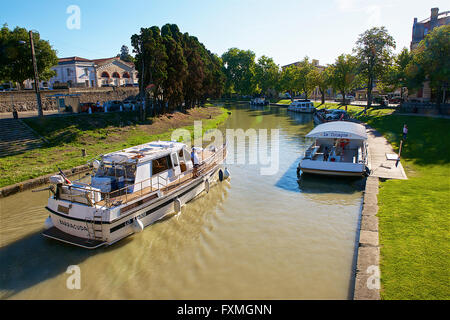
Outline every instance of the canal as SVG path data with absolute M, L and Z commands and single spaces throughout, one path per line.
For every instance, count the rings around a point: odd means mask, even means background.
M 212 188 L 210 192 L 187 204 L 178 215 L 172 216 L 147 228 L 143 232 L 127 238 L 110 247 L 89 251 L 45 239 L 40 235 L 47 213 L 45 209 L 47 192 L 24 192 L 0 200 L 0 298 L 21 299 L 349 299 L 352 293 L 355 244 L 362 197 L 362 180 L 309 177 L 297 179 L 296 168 L 302 154 L 311 142 L 304 137 L 313 127 L 312 115 L 292 113 L 281 107 L 271 106 L 252 108 L 246 105 L 229 105 L 231 115 L 221 129 L 275 129 L 279 130 L 279 168 L 273 175 L 262 175 L 259 164 L 241 163 L 228 165 L 231 179 Z M 80 289 L 69 290 L 66 284 L 71 275 L 65 272 L 70 265 L 78 265 L 80 272 Z M 235 156 L 232 149 L 227 157 Z

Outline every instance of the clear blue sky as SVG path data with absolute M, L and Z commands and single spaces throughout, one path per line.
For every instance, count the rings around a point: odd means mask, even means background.
M 77 0 L 39 1 L 23 0 L 3 2 L 0 14 L 0 24 L 7 23 L 10 28 L 19 26 L 40 31 L 42 39 L 49 40 L 60 57 L 78 56 L 91 59 L 115 56 L 123 44 L 129 46 L 131 51 L 130 37 L 142 27 L 161 26 L 167 23 L 176 23 L 182 32 L 187 32 L 198 37 L 208 49 L 220 55 L 231 47 L 253 50 L 257 56 L 266 55 L 272 57 L 277 64 L 283 65 L 300 60 L 305 56 L 320 60 L 321 64 L 333 63 L 336 57 L 342 53 L 350 53 L 360 33 L 374 26 L 385 26 L 397 42 L 397 52 L 404 46 L 409 47 L 414 16 L 421 20 L 430 16 L 430 8 L 439 6 L 440 12 L 450 10 L 449 1 L 433 0 L 323 0 L 308 1 L 300 0 L 169 0 L 164 1 L 148 0 L 121 1 L 113 0 Z M 81 11 L 81 25 L 79 30 L 69 30 L 65 24 L 71 14 L 65 13 L 70 5 L 77 5 Z

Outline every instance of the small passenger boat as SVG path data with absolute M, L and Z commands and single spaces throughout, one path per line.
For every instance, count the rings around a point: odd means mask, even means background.
M 306 113 L 313 113 L 316 109 L 314 106 L 313 102 L 312 102 L 309 100 L 295 100 L 289 105 L 288 110 L 289 111 L 299 112 Z
M 49 188 L 51 192 L 46 209 L 51 213 L 45 222 L 44 236 L 81 247 L 92 249 L 105 245 L 110 245 L 134 233 L 140 232 L 147 226 L 174 212 L 179 212 L 181 207 L 204 191 L 209 192 L 209 189 L 214 183 L 228 178 L 229 174 L 223 163 L 226 156 L 226 145 L 199 150 L 194 148 L 190 153 L 185 144 L 171 141 L 156 141 L 101 156 L 100 160 L 94 160 L 93 165 L 94 170 L 90 183 L 72 182 L 62 174 L 51 177 L 50 181 L 53 185 Z
M 314 143 L 307 149 L 303 158 L 298 165 L 297 173 L 302 172 L 316 174 L 342 176 L 361 176 L 367 173 L 366 167 L 368 162 L 367 147 L 367 136 L 365 126 L 356 123 L 345 121 L 334 121 L 321 124 L 315 127 L 306 137 L 315 139 Z
M 250 105 L 263 106 L 269 105 L 269 101 L 264 98 L 255 98 L 250 101 Z

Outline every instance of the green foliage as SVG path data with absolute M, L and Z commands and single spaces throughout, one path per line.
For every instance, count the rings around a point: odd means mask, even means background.
M 232 48 L 222 55 L 222 59 L 224 64 L 224 72 L 226 76 L 226 92 L 231 93 L 235 92 L 241 95 L 252 95 L 257 91 L 256 72 L 255 53 L 249 50 L 241 50 L 237 48 Z
M 388 71 L 389 67 L 392 63 L 393 56 L 392 49 L 395 49 L 396 45 L 394 39 L 388 32 L 385 27 L 375 27 L 366 31 L 360 35 L 356 43 L 355 51 L 358 62 L 358 73 L 362 79 L 364 79 L 367 85 L 368 107 L 370 107 L 372 102 L 372 90 L 375 80 L 381 79 Z
M 421 87 L 422 82 L 426 80 L 430 82 L 430 88 L 435 91 L 438 103 L 441 101 L 439 93 L 447 87 L 450 76 L 450 25 L 445 25 L 434 29 L 420 42 L 418 47 L 414 51 L 412 61 L 409 62 L 407 69 L 407 74 L 410 87 Z
M 28 31 L 24 28 L 17 27 L 11 31 L 6 24 L 0 30 L 0 78 L 9 81 L 17 82 L 22 86 L 24 81 L 34 77 L 34 70 L 31 61 L 31 49 L 29 35 Z M 55 49 L 54 51 L 49 42 L 40 38 L 39 33 L 33 33 L 33 40 L 35 51 L 39 80 L 48 80 L 56 74 L 50 68 L 58 64 L 58 60 Z
M 125 45 L 123 45 L 120 50 L 120 54 L 119 52 L 118 57 L 120 57 L 120 59 L 126 62 L 134 62 L 134 58 L 129 52 L 129 48 Z
M 135 61 L 136 67 L 140 74 L 141 93 L 146 92 L 156 106 L 157 104 L 164 112 L 167 105 L 170 111 L 180 106 L 185 102 L 186 107 L 191 107 L 196 104 L 203 103 L 209 98 L 217 98 L 223 93 L 225 77 L 222 71 L 222 63 L 220 59 L 205 48 L 203 44 L 199 42 L 197 38 L 189 35 L 188 33 L 182 34 L 176 24 L 166 24 L 160 29 L 156 26 L 149 28 L 141 28 L 141 32 L 132 36 L 131 41 L 133 50 L 136 54 Z
M 272 58 L 267 57 L 263 56 L 258 59 L 256 66 L 256 70 L 255 74 L 256 82 L 262 93 L 267 96 L 270 96 L 270 90 L 276 90 L 279 81 L 280 75 L 280 69 L 278 65 L 276 65 Z
M 358 74 L 358 60 L 356 57 L 349 54 L 341 54 L 336 60 L 334 64 L 330 66 L 328 71 L 327 71 L 329 82 L 334 89 L 342 94 L 343 98 L 351 91 L 355 89 L 361 85 L 361 78 Z

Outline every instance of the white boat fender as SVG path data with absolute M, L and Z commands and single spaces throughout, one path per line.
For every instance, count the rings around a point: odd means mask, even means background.
M 205 190 L 208 194 L 209 193 L 210 185 L 208 178 L 205 182 Z
M 138 233 L 143 231 L 144 227 L 144 226 L 141 220 L 137 218 L 136 218 L 134 222 L 133 223 L 132 228 L 135 233 Z
M 181 202 L 177 197 L 174 201 L 174 210 L 177 214 L 178 213 L 181 211 Z
M 48 216 L 44 223 L 44 227 L 46 231 L 47 230 L 53 227 L 54 225 L 50 216 Z

